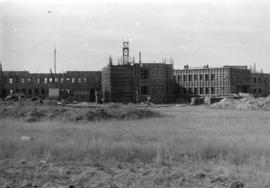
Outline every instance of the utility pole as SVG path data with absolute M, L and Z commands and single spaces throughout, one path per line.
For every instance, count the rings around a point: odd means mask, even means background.
M 54 43 L 54 73 L 56 73 L 56 46 Z M 56 15 L 51 12 L 53 11 L 49 10 L 48 9 L 47 13 L 50 14 L 54 15 L 54 18 L 53 19 L 57 21 L 58 21 L 57 17 L 55 17 Z M 54 26 L 54 28 L 56 23 L 57 25 L 57 23 L 52 22 L 55 23 L 51 26 Z
M 56 46 L 54 49 L 54 72 L 56 75 Z

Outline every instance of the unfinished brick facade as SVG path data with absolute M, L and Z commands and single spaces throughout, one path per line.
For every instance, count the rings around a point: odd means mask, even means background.
M 1 97 L 4 98 L 9 95 L 17 95 L 23 97 L 29 98 L 35 96 L 39 97 L 43 99 L 48 97 L 49 89 L 52 88 L 59 88 L 59 99 L 72 98 L 73 100 L 86 101 L 95 101 L 95 91 L 101 89 L 101 73 L 98 71 L 68 71 L 65 73 L 54 74 L 46 73 L 30 73 L 27 71 L 1 71 L 0 76 L 1 74 Z
M 151 102 L 159 103 L 174 102 L 174 91 L 173 68 L 173 64 L 157 63 L 134 63 L 132 64 L 114 65 L 110 64 L 102 70 L 102 87 L 103 97 L 105 101 L 118 102 L 139 102 L 146 101 L 147 97 L 151 97 Z
M 270 90 L 269 86 L 270 82 L 270 75 L 265 73 L 260 73 L 256 72 L 258 73 L 251 73 L 251 86 L 250 93 L 251 93 L 256 97 L 265 97 L 269 95 L 270 94 Z
M 253 72 L 245 66 L 225 66 L 217 68 L 208 67 L 208 65 L 201 68 L 191 68 L 187 65 L 182 69 L 174 70 L 173 63 L 142 63 L 141 58 L 141 53 L 139 53 L 139 61 L 135 64 L 135 59 L 131 60 L 129 56 L 129 46 L 128 42 L 123 42 L 123 57 L 118 65 L 113 65 L 112 58 L 109 58 L 109 64 L 100 71 L 68 71 L 64 73 L 30 73 L 27 71 L 3 71 L 0 62 L 0 97 L 4 98 L 9 95 L 17 95 L 22 97 L 29 98 L 36 96 L 42 99 L 50 97 L 50 91 L 58 90 L 58 99 L 65 99 L 69 98 L 78 101 L 96 101 L 96 99 L 101 99 L 105 102 L 109 102 L 138 103 L 146 100 L 150 97 L 152 102 L 157 103 L 163 103 L 176 102 L 180 99 L 185 98 L 190 98 L 194 96 L 209 97 L 224 97 L 232 94 L 249 93 L 257 97 L 266 96 L 270 94 L 270 78 L 269 74 Z

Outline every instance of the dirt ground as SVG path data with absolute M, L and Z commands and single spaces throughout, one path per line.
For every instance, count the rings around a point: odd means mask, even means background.
M 48 162 L 43 161 L 37 162 L 23 161 L 25 160 L 15 161 L 6 161 L 0 160 L 0 187 L 6 188 L 25 187 L 59 188 L 86 187 L 91 187 L 95 188 L 100 187 L 120 188 L 131 187 L 182 187 L 188 188 L 207 187 L 232 187 L 238 183 L 238 187 L 242 187 L 238 177 L 228 176 L 225 171 L 220 170 L 217 172 L 214 165 L 208 164 L 203 167 L 186 161 L 180 162 L 176 164 L 168 164 L 158 165 L 138 163 L 139 164 L 122 164 L 120 163 L 113 167 L 103 164 L 90 164 L 86 162 Z

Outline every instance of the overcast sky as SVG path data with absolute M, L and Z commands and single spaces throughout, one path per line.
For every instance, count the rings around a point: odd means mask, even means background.
M 93 1 L 89 2 L 76 0 L 72 1 L 6 1 L 0 0 L 0 59 L 4 70 L 28 70 L 32 72 L 48 72 L 53 66 L 53 50 L 55 45 L 57 49 L 57 68 L 58 72 L 70 70 L 98 70 L 107 65 L 109 55 L 113 57 L 114 63 L 121 55 L 122 40 L 129 37 L 130 45 L 130 53 L 138 62 L 138 52 L 142 51 L 142 62 L 160 62 L 162 57 L 173 57 L 175 68 L 182 68 L 186 63 L 193 67 L 207 65 L 212 66 L 235 65 L 253 65 L 256 61 L 257 69 L 263 68 L 265 72 L 270 72 L 270 0 L 216 0 L 150 1 L 134 1 L 127 3 L 123 1 Z

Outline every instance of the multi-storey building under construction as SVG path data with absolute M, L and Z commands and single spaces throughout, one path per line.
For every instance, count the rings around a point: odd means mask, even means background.
M 17 95 L 21 97 L 29 98 L 35 96 L 39 97 L 42 99 L 46 98 L 50 96 L 50 92 L 57 91 L 56 93 L 52 93 L 51 96 L 59 99 L 62 98 L 71 98 L 72 100 L 87 101 L 95 101 L 95 92 L 101 88 L 101 76 L 99 71 L 68 71 L 65 73 L 54 74 L 52 73 L 30 73 L 27 71 L 2 71 L 2 68 L 0 68 L 0 94 L 2 98 L 4 98 L 9 95 Z
M 22 97 L 31 97 L 36 96 L 41 98 L 54 97 L 61 99 L 69 98 L 79 101 L 95 101 L 99 98 L 106 102 L 122 102 L 127 103 L 131 102 L 136 103 L 145 101 L 151 97 L 151 102 L 158 103 L 163 103 L 176 102 L 180 99 L 185 98 L 190 98 L 194 96 L 211 97 L 224 97 L 232 94 L 249 93 L 257 97 L 270 95 L 269 89 L 270 79 L 269 74 L 253 71 L 246 66 L 225 66 L 218 68 L 209 67 L 208 65 L 201 68 L 192 68 L 186 65 L 183 69 L 174 69 L 173 63 L 148 63 L 142 62 L 140 53 L 138 62 L 130 58 L 129 53 L 129 42 L 123 42 L 122 55 L 121 61 L 114 65 L 111 57 L 107 66 L 100 71 L 69 71 L 63 73 L 30 73 L 27 71 L 3 71 L 0 63 L 0 97 L 4 98 L 9 95 L 18 95 Z
M 129 55 L 129 51 L 128 42 L 124 42 L 123 47 L 123 62 L 119 65 L 113 65 L 111 58 L 109 61 L 109 65 L 102 70 L 102 88 L 103 98 L 105 101 L 120 102 L 137 102 L 146 101 L 149 96 L 152 102 L 159 103 L 165 103 L 174 101 L 174 91 L 173 68 L 173 64 L 159 63 L 142 63 L 141 59 L 141 55 L 139 55 L 139 62 L 135 64 L 135 61 L 130 61 Z
M 200 96 L 219 97 L 228 96 L 232 94 L 247 93 L 253 94 L 255 96 L 265 96 L 269 95 L 269 74 L 253 72 L 245 66 L 224 66 L 220 68 L 212 68 L 207 65 L 201 68 L 191 68 L 187 65 L 182 69 L 178 70 L 174 70 L 175 88 L 175 92 L 176 98 L 188 98 L 192 96 Z

